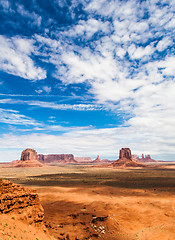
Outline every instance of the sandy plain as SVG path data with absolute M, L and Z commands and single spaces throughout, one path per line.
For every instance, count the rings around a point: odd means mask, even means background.
M 121 169 L 101 168 L 84 165 L 69 165 L 65 166 L 51 166 L 39 168 L 8 168 L 0 167 L 0 176 L 11 181 L 34 189 L 38 192 L 40 200 L 45 212 L 45 224 L 51 236 L 56 239 L 85 240 L 85 239 L 124 240 L 171 240 L 175 239 L 175 170 L 172 165 L 168 168 L 162 169 L 158 168 L 150 169 Z M 31 236 L 31 240 L 36 239 Z M 42 238 L 38 240 L 46 240 Z

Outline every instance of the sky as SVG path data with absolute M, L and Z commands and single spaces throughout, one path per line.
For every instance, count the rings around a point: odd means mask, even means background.
M 71 153 L 75 156 L 88 156 L 95 160 L 97 153 L 102 158 L 117 159 L 120 148 L 129 147 L 133 154 L 151 154 L 153 159 L 170 161 L 175 160 L 175 47 L 175 0 L 53 0 L 0 0 L 0 144 L 0 162 L 18 160 L 22 151 L 27 148 L 33 148 L 39 153 L 47 154 L 52 153 Z

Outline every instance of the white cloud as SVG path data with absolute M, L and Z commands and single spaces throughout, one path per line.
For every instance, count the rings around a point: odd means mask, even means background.
M 14 49 L 16 48 L 17 50 L 26 54 L 30 54 L 29 55 L 33 52 L 34 52 L 34 40 L 30 39 L 27 39 L 19 37 L 15 37 L 11 39 L 13 40 L 12 41 L 15 46 L 14 45 Z
M 77 36 L 76 37 L 80 35 L 84 37 L 85 38 L 91 38 L 95 33 L 100 32 L 109 33 L 110 25 L 110 23 L 108 21 L 104 22 L 92 18 L 87 20 L 88 21 L 80 20 L 76 26 L 72 28 L 66 33 L 64 33 L 70 36 L 70 37 L 75 36 Z
M 10 39 L 3 37 L 5 36 L 0 36 L 0 69 L 10 74 L 16 75 L 26 79 L 34 80 L 38 80 L 46 78 L 46 71 L 44 70 L 40 67 L 35 66 L 33 61 L 30 56 L 31 53 L 34 48 L 32 45 L 32 41 L 31 40 L 27 41 L 27 39 L 20 39 L 19 37 Z
M 51 87 L 45 86 L 43 86 L 43 91 L 47 92 L 45 93 L 50 93 L 51 91 Z
M 120 57 L 121 58 L 123 58 L 126 53 L 126 49 L 125 51 L 122 47 L 120 47 L 116 49 L 116 55 Z
M 10 7 L 10 4 L 8 0 L 2 0 L 0 3 L 0 4 L 2 7 L 4 11 L 8 11 Z
M 17 111 L 8 109 L 2 109 L 1 107 L 0 112 L 0 122 L 3 123 L 15 125 L 38 125 L 40 124 L 36 122 L 36 121 L 29 117 L 27 117 L 21 114 Z
M 175 19 L 173 18 L 172 17 L 171 21 L 170 21 L 166 24 L 165 28 L 169 29 L 173 29 L 175 26 Z
M 41 22 L 42 20 L 41 16 L 40 16 L 34 12 L 30 12 L 23 7 L 25 6 L 18 4 L 16 4 L 17 8 L 17 12 L 22 16 L 27 18 L 30 19 L 29 23 L 27 24 L 35 25 L 39 27 L 41 26 Z
M 137 47 L 133 44 L 134 45 L 131 45 L 128 49 L 129 54 L 132 60 L 133 59 L 144 59 L 145 61 L 145 57 L 148 57 L 152 55 L 155 50 L 153 46 L 149 45 L 145 47 Z
M 169 76 L 173 76 L 174 78 L 175 74 L 175 57 L 173 56 L 169 57 L 166 57 L 165 60 L 163 60 L 158 63 L 158 67 L 162 68 L 162 71 L 164 75 Z
M 0 139 L 1 149 L 5 152 L 10 150 L 12 145 L 15 150 L 14 158 L 10 159 L 6 156 L 1 155 L 1 161 L 13 160 L 17 158 L 17 154 L 26 148 L 30 147 L 36 149 L 38 153 L 71 153 L 77 156 L 89 156 L 95 158 L 97 154 L 103 158 L 118 159 L 118 153 L 120 148 L 125 146 L 130 147 L 133 153 L 141 155 L 141 153 L 148 154 L 151 152 L 153 156 L 157 156 L 157 159 L 161 159 L 161 155 L 166 151 L 175 154 L 174 145 L 174 135 L 168 136 L 168 141 L 163 141 L 162 135 L 156 135 L 151 129 L 146 133 L 143 128 L 138 125 L 136 130 L 135 127 L 128 127 L 96 129 L 71 129 L 65 133 L 60 136 L 44 134 L 31 134 L 20 136 L 9 134 L 3 135 Z M 167 155 L 166 160 L 170 160 Z M 167 146 L 167 142 L 170 144 Z M 164 147 L 160 148 L 160 145 Z M 21 156 L 19 154 L 18 158 Z M 166 129 L 163 130 L 166 132 Z
M 53 102 L 36 101 L 28 100 L 30 101 L 25 101 L 17 99 L 18 100 L 14 99 L 7 98 L 5 99 L 0 99 L 0 104 L 26 104 L 32 106 L 37 106 L 43 108 L 48 108 L 58 110 L 64 110 L 81 111 L 94 111 L 107 110 L 107 107 L 103 105 L 97 104 L 61 104 Z
M 156 49 L 160 52 L 164 51 L 167 47 L 172 45 L 173 43 L 173 41 L 168 37 L 164 37 L 163 39 L 159 41 L 156 47 Z

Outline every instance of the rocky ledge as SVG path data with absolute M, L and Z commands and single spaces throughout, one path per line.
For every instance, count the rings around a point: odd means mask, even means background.
M 0 180 L 0 214 L 9 214 L 11 213 L 16 216 L 17 219 L 22 220 L 30 224 L 41 225 L 43 224 L 44 215 L 44 211 L 42 206 L 40 203 L 39 199 L 38 194 L 33 191 L 29 189 L 13 183 L 7 180 Z

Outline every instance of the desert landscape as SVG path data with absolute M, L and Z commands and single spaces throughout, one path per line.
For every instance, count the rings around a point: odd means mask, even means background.
M 0 240 L 175 240 L 175 96 L 175 1 L 171 0 L 20 0 L 0 0 L 0 167 Z
M 36 167 L 36 152 L 30 149 L 23 151 L 21 155 L 21 160 L 6 164 L 1 164 L 0 171 L 1 178 L 0 229 L 0 239 L 6 240 L 11 239 L 26 239 L 30 240 L 65 239 L 76 240 L 93 239 L 139 240 L 171 240 L 175 239 L 175 231 L 174 227 L 175 223 L 175 200 L 174 196 L 175 190 L 175 163 L 162 163 L 156 162 L 157 165 L 141 164 L 132 159 L 131 151 L 127 148 L 121 148 L 118 160 L 113 162 L 99 165 L 93 163 L 83 164 L 67 164 L 49 165 L 43 164 Z M 33 161 L 35 166 L 31 166 Z

